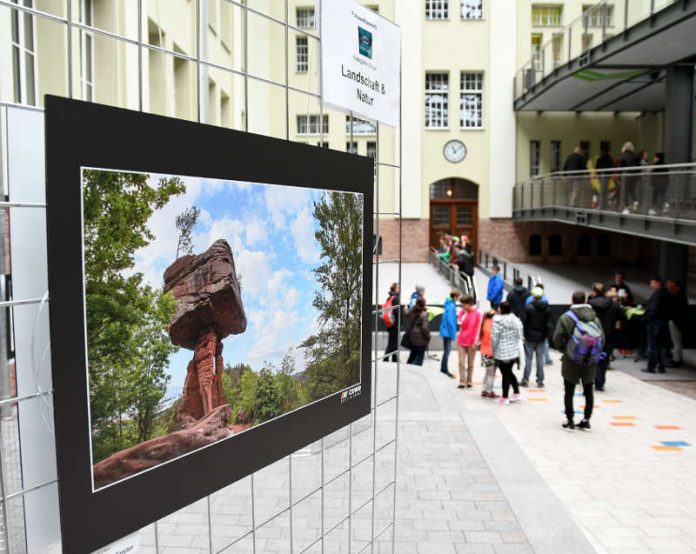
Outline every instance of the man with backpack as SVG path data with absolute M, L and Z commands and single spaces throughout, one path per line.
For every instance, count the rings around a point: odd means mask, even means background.
M 604 333 L 599 319 L 591 306 L 586 303 L 586 294 L 582 291 L 573 292 L 571 308 L 560 317 L 553 336 L 553 342 L 556 348 L 562 352 L 562 374 L 565 386 L 565 409 L 567 421 L 561 427 L 572 432 L 576 427 L 584 431 L 591 431 L 590 419 L 592 415 L 594 401 L 593 386 L 596 375 L 597 365 L 603 358 Z M 574 422 L 574 408 L 573 404 L 575 389 L 579 380 L 582 384 L 585 398 L 584 419 L 576 426 Z
M 393 283 L 390 288 L 388 298 L 382 306 L 382 315 L 385 326 L 387 330 L 388 339 L 383 361 L 388 362 L 388 361 L 397 362 L 399 349 L 398 344 L 399 331 L 400 291 L 400 287 L 398 283 Z

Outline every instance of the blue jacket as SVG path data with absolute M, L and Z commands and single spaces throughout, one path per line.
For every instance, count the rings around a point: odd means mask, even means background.
M 534 298 L 531 294 L 526 300 L 526 304 L 528 305 L 532 303 L 534 299 Z M 546 295 L 543 295 L 541 299 L 541 300 L 543 303 L 548 304 L 548 299 Z
M 439 331 L 442 338 L 448 338 L 455 339 L 457 334 L 457 322 L 456 303 L 449 297 L 445 302 Z
M 500 304 L 503 300 L 504 283 L 502 277 L 498 274 L 490 277 L 488 285 L 487 300 L 496 303 Z

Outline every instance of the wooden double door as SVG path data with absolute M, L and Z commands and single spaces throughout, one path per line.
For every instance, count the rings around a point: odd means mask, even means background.
M 446 233 L 461 237 L 468 236 L 470 245 L 476 255 L 478 251 L 478 202 L 474 200 L 466 200 L 432 199 L 430 205 L 430 245 L 437 249 L 440 245 L 440 237 Z

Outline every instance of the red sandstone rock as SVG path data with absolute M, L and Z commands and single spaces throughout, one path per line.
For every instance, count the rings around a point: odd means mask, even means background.
M 165 436 L 155 438 L 114 454 L 93 466 L 94 482 L 95 488 L 99 488 L 148 469 L 228 437 L 233 434 L 228 425 L 231 413 L 230 405 L 223 405 L 212 411 L 203 419 L 188 429 L 177 431 Z
M 176 312 L 169 327 L 169 333 L 173 343 L 191 350 L 195 349 L 202 330 L 212 328 L 220 340 L 230 335 L 243 333 L 246 329 L 247 322 L 241 298 L 240 287 L 231 250 L 227 241 L 219 239 L 207 251 L 199 255 L 190 255 L 179 258 L 164 273 L 164 291 L 172 293 L 177 302 Z

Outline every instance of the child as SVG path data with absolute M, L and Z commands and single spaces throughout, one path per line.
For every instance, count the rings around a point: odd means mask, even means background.
M 493 324 L 493 318 L 496 313 L 494 310 L 489 310 L 484 315 L 481 331 L 480 343 L 481 361 L 481 365 L 485 372 L 481 396 L 489 398 L 495 398 L 498 396 L 494 391 L 494 383 L 496 368 L 496 362 L 494 358 L 491 341 Z

